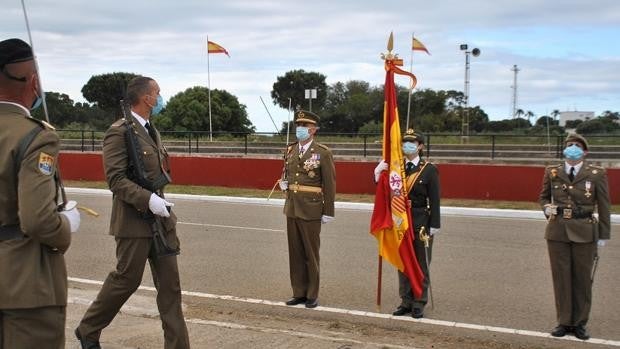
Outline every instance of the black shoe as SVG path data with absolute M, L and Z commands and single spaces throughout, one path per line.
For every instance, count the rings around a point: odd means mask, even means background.
M 80 334 L 78 329 L 76 328 L 74 332 L 77 338 L 80 343 L 82 349 L 101 349 L 101 347 L 99 341 L 91 341 L 87 339 L 83 339 Z
M 318 305 L 318 298 L 316 299 L 307 299 L 306 304 L 305 302 L 305 307 L 308 308 L 316 308 Z
M 575 337 L 581 340 L 586 340 L 590 339 L 590 336 L 585 327 L 581 325 L 577 325 L 573 330 Z
M 411 309 L 401 305 L 397 307 L 397 309 L 391 314 L 394 316 L 403 316 L 407 314 L 411 313 Z
M 412 317 L 417 319 L 422 318 L 423 318 L 424 314 L 423 309 L 419 308 L 413 308 L 412 315 Z
M 551 332 L 551 335 L 554 337 L 564 337 L 569 331 L 570 333 L 570 328 L 567 326 L 561 325 L 556 326 Z
M 306 297 L 293 297 L 284 303 L 287 304 L 285 305 L 292 306 L 304 303 L 308 300 L 307 299 Z

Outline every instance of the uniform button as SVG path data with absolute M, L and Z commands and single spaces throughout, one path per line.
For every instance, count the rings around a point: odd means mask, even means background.
M 573 186 L 570 186 L 567 188 L 572 189 L 573 189 Z
M 299 176 L 299 173 L 296 173 L 296 176 Z
M 566 206 L 569 208 L 571 208 L 573 206 L 570 204 Z

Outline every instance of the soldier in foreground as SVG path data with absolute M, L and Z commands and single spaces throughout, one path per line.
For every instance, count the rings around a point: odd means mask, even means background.
M 0 349 L 25 348 L 64 348 L 67 295 L 67 274 L 64 255 L 71 243 L 71 233 L 78 230 L 81 217 L 74 204 L 59 213 L 57 201 L 59 186 L 56 166 L 60 146 L 59 137 L 50 125 L 30 117 L 30 110 L 38 107 L 41 103 L 42 94 L 32 50 L 28 44 L 18 38 L 0 41 L 0 165 L 0 274 Z
M 100 349 L 99 339 L 102 331 L 114 318 L 122 306 L 140 285 L 147 260 L 150 265 L 154 284 L 157 290 L 157 304 L 164 332 L 164 349 L 186 349 L 190 347 L 188 334 L 182 310 L 181 290 L 177 262 L 179 242 L 176 232 L 176 216 L 170 209 L 173 204 L 165 200 L 163 190 L 165 185 L 170 182 L 167 152 L 163 146 L 158 132 L 151 123 L 151 118 L 163 109 L 163 102 L 157 82 L 149 77 L 137 77 L 128 82 L 127 95 L 131 110 L 122 106 L 124 118 L 114 123 L 106 133 L 103 148 L 104 167 L 108 184 L 113 194 L 110 234 L 115 236 L 117 261 L 116 270 L 111 272 L 105 281 L 95 301 L 89 308 L 75 331 L 83 349 Z
M 588 144 L 585 138 L 577 134 L 571 134 L 565 139 L 564 164 L 546 167 L 539 201 L 548 220 L 545 232 L 552 274 L 558 325 L 552 330 L 551 336 L 562 337 L 571 332 L 579 339 L 586 340 L 590 338 L 586 328 L 592 301 L 592 274 L 594 261 L 597 255 L 597 247 L 602 248 L 610 237 L 610 202 L 606 172 L 603 168 L 586 163 L 584 159 L 588 152 Z M 598 212 L 598 218 L 593 215 Z
M 305 304 L 305 308 L 315 308 L 318 304 L 318 299 L 320 276 L 320 258 L 319 254 L 321 225 L 334 220 L 334 207 L 336 187 L 336 179 L 335 168 L 332 154 L 328 147 L 313 141 L 318 128 L 319 116 L 311 112 L 300 110 L 295 114 L 296 134 L 298 142 L 288 146 L 285 158 L 285 171 L 284 178 L 280 182 L 280 188 L 286 192 L 286 198 L 284 212 L 287 218 L 287 231 L 289 254 L 290 278 L 294 297 L 286 301 L 287 305 Z

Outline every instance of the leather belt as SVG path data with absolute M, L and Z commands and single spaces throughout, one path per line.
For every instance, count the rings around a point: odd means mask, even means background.
M 8 225 L 6 226 L 0 226 L 0 241 L 11 240 L 20 240 L 24 238 L 25 236 L 21 230 L 19 225 Z
M 322 188 L 320 187 L 310 186 L 295 184 L 289 184 L 288 189 L 289 190 L 291 190 L 295 192 L 299 191 L 300 192 L 322 193 Z
M 578 208 L 572 208 L 559 206 L 558 208 L 557 206 L 557 215 L 565 219 L 574 219 L 591 218 L 593 213 L 592 211 L 582 211 Z

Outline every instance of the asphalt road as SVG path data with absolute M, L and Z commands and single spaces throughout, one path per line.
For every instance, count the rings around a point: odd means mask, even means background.
M 432 265 L 434 308 L 427 307 L 426 318 L 544 332 L 548 332 L 556 325 L 549 264 L 543 232 L 545 221 L 540 219 L 467 217 L 443 215 L 441 233 L 435 240 Z M 179 258 L 182 290 L 278 301 L 284 300 L 291 296 L 288 274 L 288 259 L 284 217 L 281 206 L 195 200 L 176 199 L 174 209 L 179 219 L 178 228 L 182 251 Z M 320 301 L 322 306 L 375 312 L 377 277 L 377 242 L 368 232 L 370 211 L 354 209 L 337 209 L 335 222 L 323 226 L 321 237 L 321 278 Z M 74 235 L 72 246 L 66 255 L 70 277 L 103 281 L 115 264 L 114 238 L 107 234 L 112 197 L 105 195 L 72 193 L 71 197 L 83 205 L 93 208 L 102 215 L 98 218 L 83 216 L 80 232 Z M 603 248 L 594 286 L 594 295 L 589 327 L 592 337 L 620 341 L 620 302 L 616 297 L 620 283 L 620 245 L 613 236 L 620 226 L 616 224 L 612 226 L 612 241 Z M 396 270 L 384 262 L 382 312 L 389 313 L 399 304 Z M 142 285 L 153 286 L 148 268 Z

